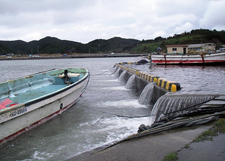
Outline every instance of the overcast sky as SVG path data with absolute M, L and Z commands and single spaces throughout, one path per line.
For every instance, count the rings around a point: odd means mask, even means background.
M 225 30 L 225 0 L 0 0 L 0 40 L 22 40 L 27 41 L 38 40 L 47 36 L 56 37 L 60 39 L 86 43 L 96 39 L 108 39 L 116 36 L 126 38 L 132 38 L 140 40 L 154 39 L 154 38 L 159 36 L 166 37 L 200 28 L 214 30 Z

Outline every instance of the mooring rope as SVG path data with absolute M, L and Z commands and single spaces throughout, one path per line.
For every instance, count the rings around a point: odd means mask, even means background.
M 82 95 L 85 91 L 89 83 L 90 77 L 90 72 L 88 72 L 88 76 L 89 74 L 88 79 L 88 80 L 84 88 L 82 89 L 81 94 Z
M 111 69 L 113 69 L 113 67 L 111 68 L 110 69 L 105 71 L 101 73 L 96 74 L 92 74 L 92 76 L 98 76 L 103 74 L 106 75 L 112 75 L 114 72 L 110 74 L 105 74 L 103 73 L 110 72 Z

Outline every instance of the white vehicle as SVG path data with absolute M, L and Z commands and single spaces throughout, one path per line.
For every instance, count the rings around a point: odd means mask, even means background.
M 217 52 L 224 52 L 225 50 L 225 48 L 221 48 L 218 50 L 215 51 Z

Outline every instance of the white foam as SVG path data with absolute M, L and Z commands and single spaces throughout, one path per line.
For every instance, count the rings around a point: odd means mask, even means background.
M 124 87 L 126 86 L 116 86 L 114 87 L 105 87 L 101 89 L 108 90 L 130 90 Z
M 127 118 L 113 117 L 111 118 L 106 118 L 101 120 L 102 128 L 97 131 L 101 132 L 108 133 L 107 136 L 106 140 L 106 144 L 116 141 L 120 140 L 132 134 L 133 134 L 137 133 L 138 127 L 142 124 L 147 124 L 149 120 L 148 121 L 148 117 L 136 118 Z
M 126 127 L 129 129 L 133 129 L 137 127 L 137 129 L 139 125 L 144 123 L 148 123 L 149 119 L 149 117 L 133 118 L 121 117 L 123 118 L 119 117 L 113 117 L 109 118 L 105 118 L 100 120 L 99 123 L 106 125 L 107 125 L 107 127 L 106 131 L 109 130 L 115 129 L 116 127 L 116 129 Z
M 106 71 L 110 71 L 108 70 L 104 69 L 106 70 L 98 70 L 100 71 L 104 71 L 102 72 Z
M 113 116 L 115 117 L 105 118 L 97 118 L 94 120 L 92 120 L 83 124 L 80 124 L 80 130 L 79 130 L 82 136 L 82 139 L 86 141 L 84 142 L 76 142 L 76 146 L 77 146 L 79 152 L 76 154 L 91 150 L 98 147 L 109 144 L 113 143 L 113 142 L 121 140 L 129 136 L 129 135 L 137 133 L 138 127 L 142 124 L 147 124 L 148 122 L 148 117 L 134 118 L 128 118 L 124 117 L 124 118 Z M 85 128 L 86 125 L 90 126 L 92 128 Z M 76 129 L 76 136 L 78 131 Z M 74 145 L 69 145 L 72 146 Z
M 118 79 L 115 79 L 111 80 L 98 80 L 98 82 L 119 82 L 119 80 Z
M 46 160 L 56 155 L 58 153 L 51 153 L 43 152 L 35 151 L 33 155 L 33 159 L 36 160 Z
M 111 106 L 119 108 L 125 108 L 123 107 L 128 108 L 148 108 L 144 105 L 139 104 L 138 100 L 122 100 L 118 101 L 108 101 L 97 104 L 101 107 L 103 106 L 104 107 L 109 107 Z
M 92 122 L 87 122 L 79 124 L 79 127 L 86 126 L 92 126 L 97 124 L 101 119 L 102 118 L 98 118 L 95 120 L 90 121 Z

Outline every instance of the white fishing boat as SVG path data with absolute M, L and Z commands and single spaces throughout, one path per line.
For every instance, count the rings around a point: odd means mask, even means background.
M 225 65 L 225 53 L 216 53 L 214 54 L 201 54 L 195 55 L 185 54 L 181 55 L 171 54 L 155 55 L 151 55 L 151 59 L 152 63 L 160 65 L 172 64 L 173 65 Z
M 39 73 L 25 77 L 17 79 L 4 82 L 0 84 L 0 143 L 3 143 L 36 126 L 43 122 L 48 120 L 66 110 L 73 105 L 76 101 L 83 93 L 88 83 L 89 79 L 89 73 L 87 69 L 83 68 L 65 68 L 67 69 L 52 70 L 44 72 Z

